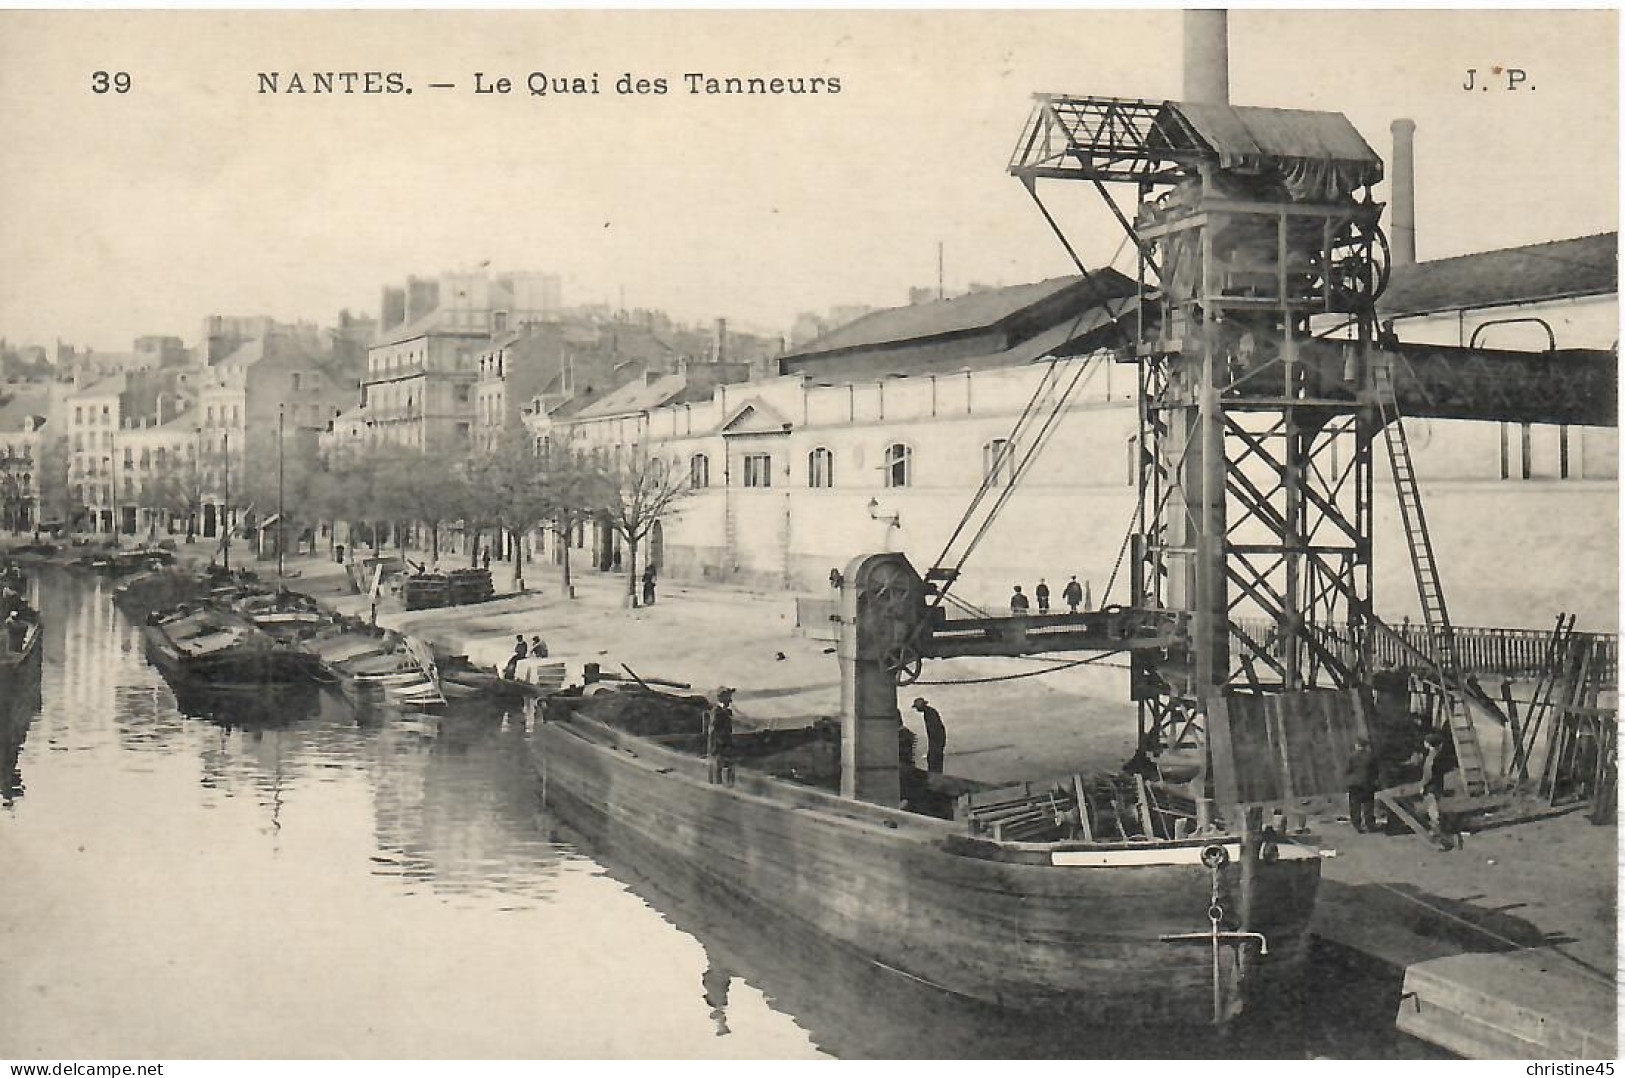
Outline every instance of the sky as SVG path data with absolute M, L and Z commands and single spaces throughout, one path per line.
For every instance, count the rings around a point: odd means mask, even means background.
M 946 286 L 1019 283 L 1071 272 L 1070 260 L 1006 166 L 1036 91 L 1169 99 L 1181 95 L 1178 11 L 641 12 L 0 11 L 0 334 L 13 342 L 65 341 L 119 351 L 143 333 L 195 338 L 206 314 L 261 314 L 331 323 L 340 308 L 376 314 L 383 284 L 482 265 L 560 273 L 567 303 L 602 301 L 782 333 L 798 312 L 851 303 L 900 305 L 912 285 L 935 285 L 941 243 Z M 1417 121 L 1418 256 L 1423 259 L 1617 229 L 1617 15 L 1609 11 L 1242 11 L 1230 15 L 1232 102 L 1342 111 L 1386 159 L 1393 117 Z M 1122 235 L 1085 183 L 1041 184 L 1087 262 L 1100 264 L 1122 250 Z M 396 71 L 412 94 L 258 94 L 259 72 Z M 839 94 L 748 96 L 690 94 L 685 74 L 839 78 Z M 1520 90 L 1464 91 L 1466 71 L 1501 66 L 1528 72 Z M 599 95 L 527 94 L 528 77 L 585 78 L 598 73 Z M 617 78 L 667 78 L 666 96 L 615 94 Z M 93 93 L 96 70 L 130 73 L 129 93 Z M 474 74 L 513 80 L 512 94 L 474 94 Z

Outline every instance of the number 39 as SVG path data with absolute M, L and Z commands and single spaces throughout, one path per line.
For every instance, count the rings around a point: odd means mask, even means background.
M 132 82 L 130 75 L 125 72 L 117 72 L 95 71 L 92 76 L 92 91 L 97 94 L 104 94 L 111 91 L 121 94 L 128 93 L 131 88 Z

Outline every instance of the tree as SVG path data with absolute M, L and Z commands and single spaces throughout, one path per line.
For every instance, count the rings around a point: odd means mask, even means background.
M 439 536 L 442 525 L 465 516 L 466 502 L 464 487 L 456 479 L 461 461 L 445 453 L 399 448 L 375 460 L 375 489 L 384 507 L 392 518 L 421 524 L 429 530 L 431 537 L 431 562 L 439 561 Z
M 198 454 L 195 447 L 188 453 L 173 452 L 165 456 L 164 463 L 154 469 L 149 479 L 142 484 L 137 503 L 144 508 L 168 512 L 172 516 L 182 516 L 186 522 L 186 539 L 189 543 L 196 538 L 199 518 L 208 496 L 213 490 L 214 475 L 223 469 L 224 459 L 220 454 Z
M 59 435 L 43 442 L 40 448 L 38 476 L 39 517 L 36 521 L 36 528 L 48 522 L 67 527 L 83 504 L 74 495 L 69 481 L 70 457 L 67 435 Z
M 553 512 L 549 519 L 550 527 L 560 545 L 563 595 L 574 597 L 570 558 L 570 544 L 573 533 L 596 515 L 606 498 L 608 479 L 587 452 L 567 446 L 546 448 L 543 454 L 547 459 L 547 470 L 552 477 Z
M 518 542 L 523 535 L 554 519 L 559 510 L 562 488 L 551 465 L 550 455 L 539 450 L 529 436 L 519 430 L 504 433 L 491 447 L 471 454 L 464 467 L 469 493 L 468 513 L 470 517 L 495 523 L 509 534 L 515 546 L 513 583 L 518 590 L 524 590 L 523 552 Z
M 677 461 L 651 455 L 643 447 L 633 447 L 629 457 L 605 470 L 606 481 L 599 507 L 611 525 L 628 543 L 626 562 L 630 606 L 638 606 L 637 546 L 662 519 L 672 514 L 678 501 L 691 492 L 687 475 Z

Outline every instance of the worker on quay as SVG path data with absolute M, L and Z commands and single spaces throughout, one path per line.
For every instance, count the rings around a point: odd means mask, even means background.
M 709 781 L 713 784 L 734 785 L 733 738 L 733 713 L 731 705 L 735 692 L 734 688 L 724 686 L 717 689 L 714 704 L 706 710 L 704 721 L 705 750 L 709 766 Z
M 1074 574 L 1063 590 L 1062 598 L 1069 608 L 1069 613 L 1076 614 L 1083 599 L 1083 590 Z
M 926 770 L 930 773 L 940 774 L 943 770 L 946 740 L 946 731 L 938 711 L 929 704 L 924 697 L 914 699 L 912 706 L 922 717 L 927 737 L 927 765 Z
M 1421 787 L 1424 807 L 1434 839 L 1445 849 L 1451 848 L 1445 834 L 1441 800 L 1445 792 L 1445 777 L 1450 767 L 1446 752 L 1447 740 L 1443 731 L 1431 730 L 1424 738 L 1424 756 L 1422 764 Z
M 647 566 L 642 575 L 641 583 L 642 589 L 641 599 L 644 606 L 652 606 L 656 601 L 656 569 L 652 564 Z
M 1041 577 L 1034 593 L 1037 603 L 1037 607 L 1040 614 L 1048 613 L 1050 608 L 1050 590 L 1045 579 Z
M 1022 592 L 1021 585 L 1015 585 L 1009 603 L 1011 615 L 1026 615 L 1029 609 L 1029 600 Z
M 538 635 L 533 635 L 531 638 L 528 651 L 528 658 L 533 659 L 547 658 L 549 654 L 549 650 L 542 638 Z
M 1376 832 L 1377 828 L 1375 812 L 1375 793 L 1377 785 L 1377 759 L 1367 738 L 1357 738 L 1350 756 L 1346 762 L 1344 772 L 1345 784 L 1348 792 L 1350 823 L 1358 833 Z

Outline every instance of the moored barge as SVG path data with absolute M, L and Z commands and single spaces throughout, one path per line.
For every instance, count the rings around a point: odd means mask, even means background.
M 1035 841 L 997 840 L 967 824 L 845 797 L 752 767 L 746 734 L 733 785 L 712 784 L 691 730 L 672 734 L 603 720 L 604 691 L 551 697 L 532 743 L 546 801 L 588 835 L 655 849 L 728 890 L 801 921 L 880 966 L 958 996 L 1006 1007 L 1053 1009 L 1088 1023 L 1227 1021 L 1268 983 L 1289 982 L 1303 962 L 1320 871 L 1318 851 L 1262 831 L 1165 838 Z M 671 698 L 629 687 L 609 696 L 629 694 L 673 707 Z M 701 705 L 690 701 L 693 728 Z

